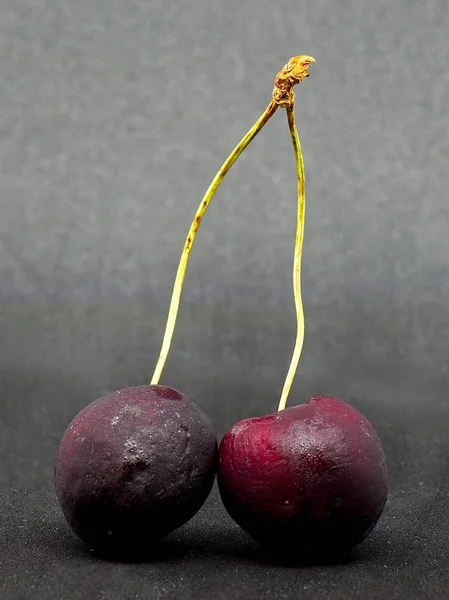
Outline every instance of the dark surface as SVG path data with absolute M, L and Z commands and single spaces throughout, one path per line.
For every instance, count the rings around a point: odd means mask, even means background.
M 5 599 L 117 598 L 122 599 L 248 599 L 447 598 L 449 583 L 449 257 L 449 75 L 449 8 L 446 0 L 241 1 L 207 0 L 189 3 L 142 0 L 2 0 L 0 24 L 1 89 L 0 120 L 0 598 Z M 304 353 L 290 403 L 295 404 L 315 394 L 333 394 L 351 403 L 372 421 L 383 443 L 389 467 L 391 493 L 384 516 L 371 536 L 345 564 L 291 569 L 267 563 L 252 542 L 229 520 L 215 493 L 193 521 L 169 539 L 165 556 L 150 564 L 111 564 L 87 554 L 65 523 L 52 488 L 53 463 L 61 435 L 76 413 L 99 395 L 119 387 L 148 383 L 157 356 L 181 245 L 200 198 L 220 164 L 268 103 L 275 74 L 293 54 L 313 54 L 318 62 L 297 93 L 297 118 L 306 162 L 308 200 L 303 279 L 307 329 Z M 284 115 L 277 114 L 228 176 L 208 214 L 194 249 L 172 351 L 162 382 L 185 391 L 208 414 L 220 435 L 239 419 L 275 410 L 295 338 L 291 273 L 296 205 L 294 162 Z

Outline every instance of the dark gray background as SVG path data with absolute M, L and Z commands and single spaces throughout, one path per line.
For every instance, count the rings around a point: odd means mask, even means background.
M 449 586 L 448 566 L 449 268 L 449 6 L 446 0 L 333 0 L 295 1 L 2 0 L 0 15 L 0 485 L 0 594 L 2 598 L 200 599 L 219 598 L 445 598 Z M 52 466 L 59 439 L 76 412 L 104 391 L 148 381 L 155 364 L 180 251 L 194 211 L 219 165 L 269 102 L 274 75 L 291 56 L 302 53 L 316 56 L 311 78 L 297 89 L 297 116 L 306 164 L 308 196 L 304 272 L 304 293 L 307 331 L 304 354 L 290 402 L 297 403 L 316 393 L 331 393 L 351 402 L 372 420 L 384 444 L 390 469 L 391 495 L 385 515 L 374 534 L 342 565 L 290 569 L 266 563 L 254 544 L 229 520 L 215 491 L 204 510 L 168 542 L 167 555 L 152 565 L 115 565 L 92 558 L 70 532 L 61 515 L 52 490 Z M 227 177 L 207 215 L 194 248 L 172 350 L 162 382 L 188 392 L 209 414 L 220 435 L 238 419 L 275 410 L 292 349 L 295 324 L 290 284 L 296 207 L 294 162 L 284 114 L 277 114 Z

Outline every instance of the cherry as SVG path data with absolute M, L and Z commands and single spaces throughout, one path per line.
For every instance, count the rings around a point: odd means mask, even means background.
M 175 279 L 162 345 L 150 386 L 133 387 L 119 390 L 97 400 L 81 411 L 74 419 L 62 438 L 55 468 L 55 488 L 63 511 L 69 523 L 77 534 L 95 549 L 105 552 L 118 553 L 124 557 L 150 549 L 163 537 L 190 519 L 200 508 L 210 492 L 215 477 L 217 444 L 210 422 L 197 406 L 176 390 L 158 385 L 165 365 L 174 331 L 185 275 L 195 238 L 204 215 L 215 193 L 226 174 L 241 154 L 277 110 L 278 105 L 273 99 L 265 111 L 227 158 L 212 181 L 198 208 L 185 241 Z
M 305 215 L 305 180 L 303 156 L 295 121 L 293 87 L 308 76 L 307 68 L 315 59 L 305 56 L 293 57 L 276 76 L 272 101 L 285 109 L 295 157 L 298 183 L 298 208 L 293 270 L 293 287 L 297 325 L 295 346 L 281 395 L 278 412 L 272 415 L 244 420 L 236 424 L 225 434 L 219 449 L 219 489 L 223 502 L 231 517 L 256 540 L 280 556 L 286 554 L 291 558 L 307 558 L 348 551 L 366 537 L 378 521 L 387 500 L 387 476 L 384 452 L 374 428 L 358 411 L 338 399 L 326 396 L 318 396 L 301 405 L 285 409 L 287 400 L 301 355 L 304 338 L 304 317 L 301 290 L 301 268 Z
M 55 487 L 63 512 L 74 531 L 89 545 L 97 551 L 128 556 L 153 548 L 163 537 L 189 520 L 201 507 L 210 493 L 215 477 L 217 458 L 217 442 L 211 423 L 201 410 L 183 394 L 174 389 L 162 386 L 138 386 L 115 391 L 91 403 L 76 416 L 62 438 L 55 467 Z
M 247 419 L 235 424 L 225 435 L 220 445 L 218 483 L 223 502 L 231 517 L 253 538 L 274 552 L 306 557 L 347 551 L 364 539 L 376 524 L 384 508 L 387 496 L 387 476 L 385 458 L 379 439 L 370 422 L 355 409 L 334 397 L 318 396 L 300 405 L 263 417 Z

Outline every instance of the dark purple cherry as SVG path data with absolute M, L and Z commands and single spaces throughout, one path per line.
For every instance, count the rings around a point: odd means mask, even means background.
M 210 493 L 216 472 L 217 458 L 217 442 L 211 423 L 201 410 L 183 394 L 171 388 L 153 385 L 128 388 L 113 392 L 91 403 L 76 416 L 62 438 L 55 467 L 55 487 L 63 512 L 74 531 L 90 546 L 98 551 L 128 555 L 150 550 L 165 536 L 188 521 L 201 507 Z

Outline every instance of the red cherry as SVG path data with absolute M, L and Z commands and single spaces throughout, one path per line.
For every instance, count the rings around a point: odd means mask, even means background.
M 340 400 L 326 396 L 317 396 L 303 404 L 263 417 L 247 419 L 236 424 L 225 434 L 219 449 L 219 489 L 224 504 L 231 517 L 252 537 L 275 552 L 287 552 L 291 555 L 333 554 L 347 551 L 363 540 L 371 531 L 381 515 L 387 499 L 387 475 L 385 457 L 380 441 L 372 425 L 360 412 Z

